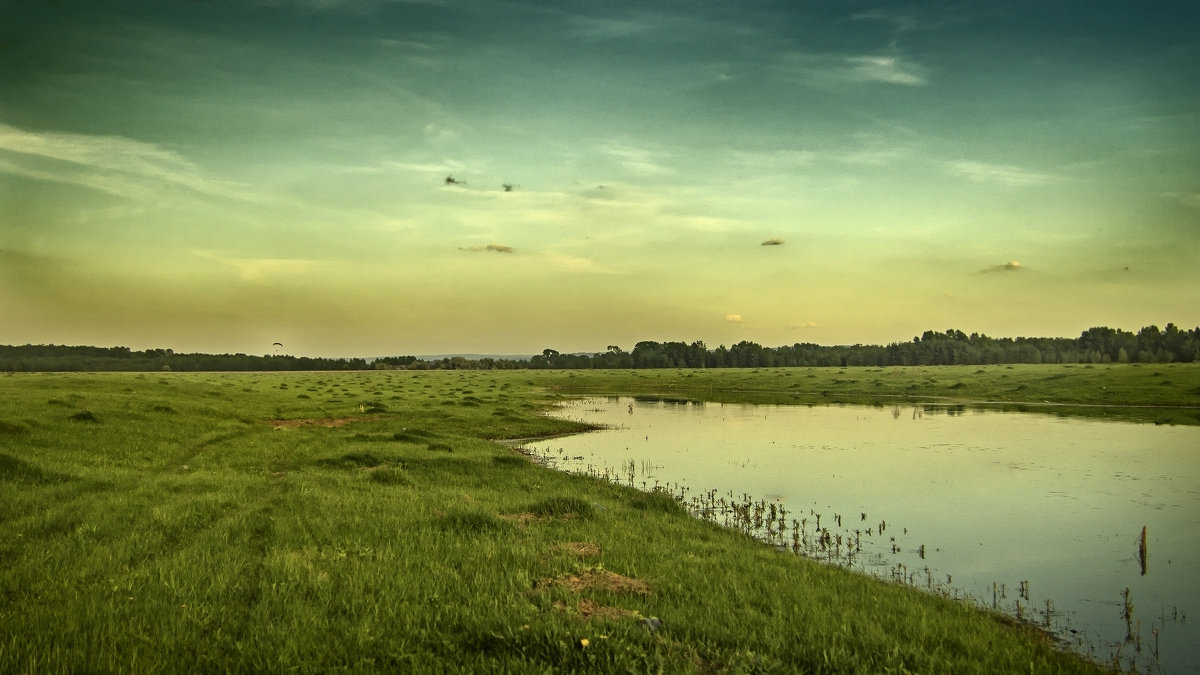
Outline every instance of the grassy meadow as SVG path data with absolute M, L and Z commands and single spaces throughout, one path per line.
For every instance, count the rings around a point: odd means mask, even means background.
M 774 402 L 894 401 L 896 397 L 941 396 L 936 400 L 1076 403 L 1094 407 L 1054 406 L 1053 411 L 1131 416 L 1153 422 L 1200 424 L 1200 367 L 1192 365 L 712 371 L 404 371 L 222 374 L 23 374 L 0 376 L 0 672 L 302 671 L 498 672 L 1090 672 L 1096 667 L 1056 648 L 1039 632 L 966 605 L 787 554 L 688 515 L 672 498 L 539 467 L 499 440 L 572 432 L 574 424 L 538 415 L 560 395 L 615 393 Z M 1117 403 L 1174 407 L 1114 408 Z

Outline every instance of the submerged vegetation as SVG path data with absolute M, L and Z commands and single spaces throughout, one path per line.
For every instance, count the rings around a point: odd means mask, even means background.
M 1095 367 L 764 370 L 752 371 L 464 372 L 8 374 L 0 382 L 0 672 L 172 670 L 181 662 L 203 671 L 413 671 L 924 672 L 1090 672 L 1097 667 L 1057 647 L 1039 631 L 959 602 L 783 553 L 733 529 L 692 517 L 669 496 L 541 468 L 499 441 L 580 431 L 580 425 L 539 415 L 556 397 L 582 390 L 748 400 L 763 396 L 833 400 L 886 391 L 901 395 L 998 399 L 1000 394 L 1081 403 L 1148 400 L 1196 420 L 1200 366 Z

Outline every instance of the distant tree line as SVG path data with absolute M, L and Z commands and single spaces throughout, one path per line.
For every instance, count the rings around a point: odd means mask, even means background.
M 1200 328 L 1185 330 L 1168 323 L 1164 329 L 1149 325 L 1136 333 L 1104 327 L 1089 328 L 1077 338 L 996 338 L 952 329 L 944 332 L 928 331 L 908 342 L 877 345 L 825 346 L 807 343 L 769 348 L 747 341 L 711 349 L 702 343 L 639 341 L 629 353 L 612 344 L 604 352 L 591 354 L 562 353 L 550 348 L 526 360 L 512 359 L 449 357 L 429 361 L 410 356 L 381 357 L 370 361 L 360 358 L 316 358 L 270 355 L 176 353 L 169 349 L 131 350 L 125 347 L 112 348 L 46 345 L 0 346 L 0 371 L 277 371 L 389 369 L 428 370 L 698 368 L 891 366 L 1068 363 L 1151 363 L 1200 361 Z
M 910 341 L 880 346 L 872 345 L 828 346 L 806 343 L 770 348 L 746 341 L 709 350 L 703 342 L 638 342 L 627 358 L 612 354 L 595 354 L 593 367 L 622 367 L 645 368 L 668 367 L 701 368 L 801 366 L 808 367 L 837 366 L 977 365 L 1027 363 L 1122 363 L 1191 362 L 1200 360 L 1200 327 L 1185 331 L 1169 323 L 1164 330 L 1150 325 L 1137 333 L 1102 327 L 1088 329 L 1077 338 L 994 338 L 977 333 L 968 334 L 952 329 L 944 332 L 928 331 Z M 576 360 L 556 367 L 582 367 Z M 545 357 L 547 364 L 561 359 Z
M 321 370 L 362 370 L 372 367 L 364 358 L 339 359 L 300 357 L 288 355 L 270 355 L 177 353 L 170 349 L 151 349 L 136 351 L 126 347 L 108 347 L 46 345 L 0 346 L 0 371 L 298 371 Z

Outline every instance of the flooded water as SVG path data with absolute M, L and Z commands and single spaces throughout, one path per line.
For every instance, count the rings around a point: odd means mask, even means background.
M 1200 427 L 1159 426 L 957 408 L 746 405 L 595 398 L 568 403 L 555 414 L 610 427 L 606 430 L 526 444 L 526 450 L 565 470 L 597 474 L 645 489 L 666 488 L 690 502 L 696 513 L 758 533 L 782 548 L 1000 609 L 1050 627 L 1073 648 L 1102 662 L 1172 673 L 1200 673 Z

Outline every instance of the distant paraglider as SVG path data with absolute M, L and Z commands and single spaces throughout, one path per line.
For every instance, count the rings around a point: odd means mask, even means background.
M 279 354 L 281 350 L 282 350 L 284 345 L 282 343 L 278 342 L 274 342 L 272 347 L 275 347 L 275 354 Z

